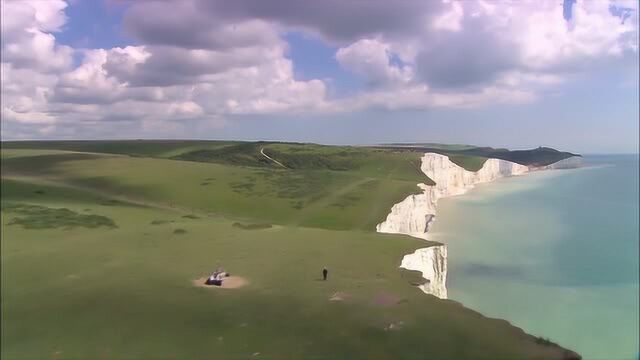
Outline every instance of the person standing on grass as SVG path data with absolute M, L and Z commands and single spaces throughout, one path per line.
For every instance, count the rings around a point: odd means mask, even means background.
M 326 281 L 327 279 L 328 274 L 328 270 L 325 266 L 322 271 L 323 276 L 323 280 Z

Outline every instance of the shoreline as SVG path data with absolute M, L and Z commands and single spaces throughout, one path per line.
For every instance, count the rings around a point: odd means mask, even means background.
M 417 185 L 424 191 L 420 194 L 410 195 L 400 202 L 393 205 L 386 219 L 376 226 L 376 232 L 402 234 L 429 241 L 429 231 L 437 216 L 437 203 L 439 199 L 462 195 L 480 184 L 487 184 L 501 178 L 524 175 L 533 172 L 581 167 L 581 161 L 579 157 L 571 157 L 543 167 L 530 167 L 499 159 L 488 159 L 479 170 L 475 172 L 469 171 L 451 162 L 447 156 L 434 153 L 425 153 L 421 159 L 421 171 L 436 184 L 431 186 L 421 183 Z M 400 267 L 409 270 L 420 271 L 425 280 L 424 284 L 418 286 L 423 292 L 444 299 L 448 298 L 446 285 L 447 271 L 447 245 L 443 243 L 418 249 L 402 258 Z
M 449 297 L 489 317 L 505 319 L 533 335 L 547 337 L 589 358 L 631 358 L 630 354 L 637 353 L 637 300 L 637 258 L 629 254 L 637 253 L 637 161 L 627 163 L 623 157 L 611 161 L 586 157 L 584 167 L 564 172 L 555 171 L 535 173 L 525 177 L 499 180 L 494 184 L 479 185 L 465 197 L 447 199 L 439 204 L 439 222 L 430 230 L 430 239 L 447 244 L 450 256 L 448 285 Z

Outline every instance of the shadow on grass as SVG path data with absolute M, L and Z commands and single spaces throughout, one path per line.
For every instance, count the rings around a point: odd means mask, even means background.
M 62 172 L 60 168 L 63 163 L 71 161 L 90 160 L 96 160 L 105 157 L 101 155 L 91 154 L 49 154 L 45 155 L 41 155 L 20 157 L 15 158 L 3 159 L 2 164 L 2 172 L 5 174 L 11 174 L 13 173 L 25 175 L 35 175 L 59 173 Z

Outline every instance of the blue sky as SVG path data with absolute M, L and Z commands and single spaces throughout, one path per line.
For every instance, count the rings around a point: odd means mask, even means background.
M 34 1 L 2 0 L 2 139 L 190 138 L 305 141 L 335 144 L 369 144 L 387 142 L 447 142 L 522 148 L 543 145 L 584 153 L 638 152 L 638 1 L 494 2 L 481 0 L 424 2 L 419 0 L 362 2 L 291 0 L 254 1 L 197 0 L 130 2 L 115 0 Z
M 109 3 L 105 1 L 93 1 L 79 0 L 70 3 L 65 9 L 65 13 L 68 19 L 62 30 L 56 34 L 56 39 L 59 43 L 77 48 L 109 48 L 126 46 L 135 44 L 134 39 L 125 35 L 122 26 L 122 19 L 126 6 L 115 3 Z

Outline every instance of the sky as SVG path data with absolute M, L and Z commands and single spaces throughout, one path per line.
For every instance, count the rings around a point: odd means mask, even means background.
M 175 0 L 150 1 L 98 0 L 1 0 L 2 19 L 2 140 L 41 139 L 121 139 L 160 138 L 264 140 L 300 141 L 333 144 L 373 144 L 393 142 L 438 142 L 521 148 L 548 146 L 581 153 L 637 153 L 639 128 L 638 91 L 638 0 L 535 0 L 467 0 L 463 1 L 415 0 Z

